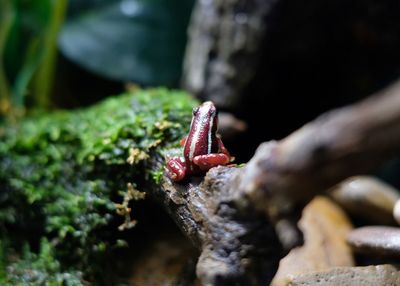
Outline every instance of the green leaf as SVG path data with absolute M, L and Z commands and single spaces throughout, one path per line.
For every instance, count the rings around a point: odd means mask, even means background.
M 57 39 L 60 28 L 64 21 L 65 13 L 67 5 L 67 0 L 53 0 L 50 2 L 51 8 L 49 14 L 51 15 L 43 35 L 43 60 L 36 75 L 35 84 L 35 100 L 40 107 L 48 107 L 50 104 L 49 100 L 50 98 L 50 92 L 52 87 L 54 75 L 55 64 L 57 52 Z
M 182 61 L 186 39 L 186 29 L 194 0 L 128 0 L 118 1 L 113 0 L 109 1 L 89 1 L 84 5 L 79 1 L 71 1 L 70 17 L 61 32 L 59 43 L 62 52 L 70 59 L 90 71 L 108 78 L 124 81 L 132 81 L 147 85 L 174 85 L 178 83 L 182 69 Z
M 4 53 L 8 35 L 14 21 L 15 15 L 11 2 L 7 0 L 0 0 L 0 114 L 5 113 L 9 104 L 10 100 L 10 96 L 9 83 L 6 76 L 4 64 Z
M 14 106 L 22 108 L 24 104 L 24 97 L 27 92 L 27 89 L 29 84 L 43 57 L 43 53 L 41 52 L 40 41 L 39 39 L 32 39 L 27 47 L 26 58 L 25 56 L 24 64 L 21 68 L 18 74 L 14 84 L 12 101 Z
M 48 107 L 50 92 L 52 86 L 56 52 L 57 35 L 64 18 L 67 0 L 49 0 L 35 1 L 13 0 L 0 0 L 0 109 L 5 109 L 4 97 L 10 102 L 13 108 L 23 109 L 25 102 L 25 96 L 29 94 L 28 102 L 33 106 Z

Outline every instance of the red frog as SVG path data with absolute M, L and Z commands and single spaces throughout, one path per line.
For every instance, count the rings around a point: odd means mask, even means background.
M 218 124 L 218 116 L 216 108 L 210 100 L 193 109 L 193 114 L 189 134 L 181 140 L 180 144 L 184 146 L 183 153 L 183 157 L 172 157 L 167 162 L 167 173 L 170 178 L 175 181 L 180 181 L 188 175 L 202 174 L 211 168 L 220 165 L 225 165 L 234 160 L 233 159 L 223 144 L 217 132 Z

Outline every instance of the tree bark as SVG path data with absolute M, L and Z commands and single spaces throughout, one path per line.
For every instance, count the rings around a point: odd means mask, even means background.
M 185 56 L 183 85 L 187 89 L 203 99 L 212 100 L 217 106 L 231 109 L 238 106 L 243 89 L 255 75 L 257 64 L 262 54 L 262 43 L 264 39 L 266 27 L 265 18 L 277 0 L 219 0 L 215 1 L 197 1 L 193 14 L 189 30 L 190 39 Z

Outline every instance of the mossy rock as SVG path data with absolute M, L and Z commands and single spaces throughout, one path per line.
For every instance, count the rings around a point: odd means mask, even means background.
M 101 269 L 101 261 L 107 258 L 112 247 L 125 244 L 116 235 L 118 225 L 124 221 L 117 213 L 125 215 L 125 222 L 121 228 L 130 226 L 128 206 L 130 200 L 142 198 L 137 189 L 144 193 L 149 182 L 157 184 L 163 169 L 162 164 L 150 164 L 155 157 L 162 158 L 164 151 L 176 146 L 187 131 L 191 117 L 191 108 L 198 103 L 184 92 L 164 89 L 135 90 L 110 98 L 90 108 L 74 111 L 30 116 L 18 123 L 0 126 L 0 237 L 3 242 L 1 246 L 0 280 L 20 286 L 17 277 L 23 277 L 21 271 L 27 275 L 25 282 L 32 278 L 26 273 L 35 273 L 35 265 L 41 264 L 40 272 L 56 273 L 62 283 L 45 285 L 80 285 L 75 283 L 68 284 L 66 270 L 73 281 L 79 281 L 79 277 L 91 281 Z M 49 281 L 42 277 L 42 281 L 37 280 L 28 285 L 40 285 Z M 27 241 L 35 251 L 26 250 Z M 45 256 L 47 263 L 37 263 Z M 5 271 L 12 269 L 19 271 Z

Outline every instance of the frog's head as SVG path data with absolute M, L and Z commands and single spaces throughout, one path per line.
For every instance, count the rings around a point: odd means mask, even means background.
M 193 118 L 196 123 L 208 129 L 208 132 L 214 133 L 217 131 L 218 125 L 218 113 L 216 108 L 212 101 L 207 101 L 203 103 L 200 106 L 193 108 Z

